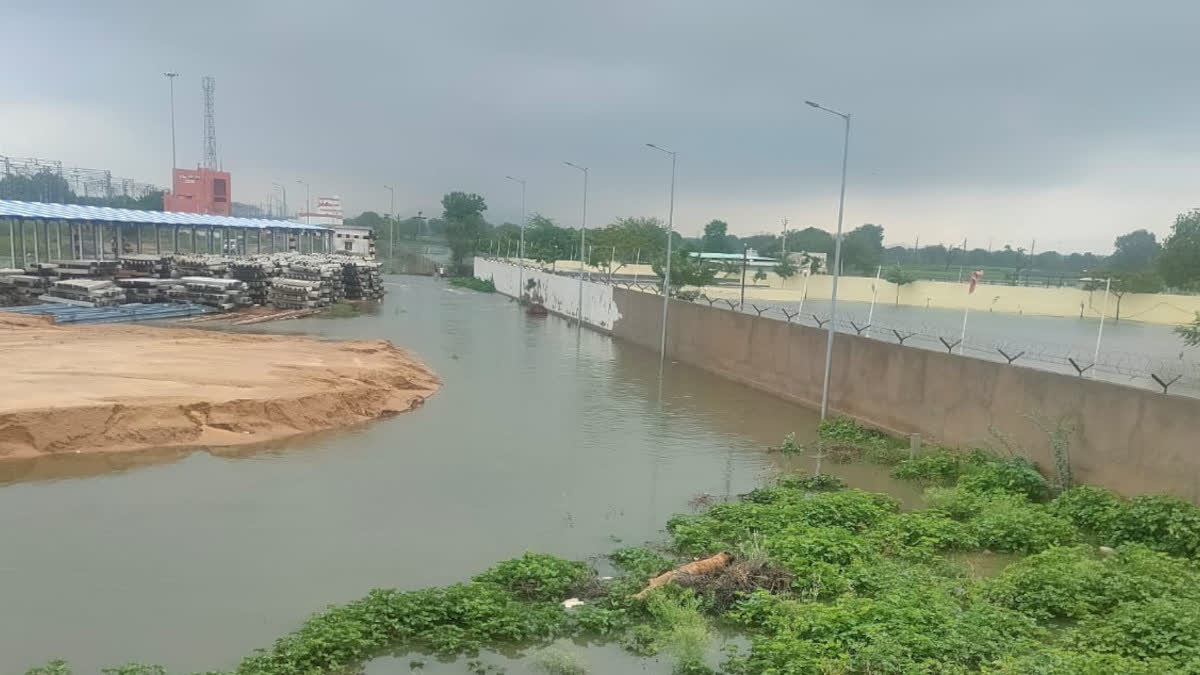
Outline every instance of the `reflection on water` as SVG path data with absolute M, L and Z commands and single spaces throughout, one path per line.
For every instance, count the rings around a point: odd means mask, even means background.
M 801 467 L 807 460 L 762 451 L 791 431 L 811 438 L 815 413 L 685 366 L 669 365 L 659 401 L 658 355 L 551 318 L 529 318 L 504 297 L 450 289 L 433 279 L 392 277 L 389 296 L 375 312 L 344 320 L 313 319 L 254 326 L 253 330 L 309 333 L 336 338 L 386 338 L 413 351 L 442 377 L 445 387 L 420 409 L 372 424 L 239 451 L 63 457 L 0 468 L 0 594 L 5 600 L 0 616 L 0 672 L 16 672 L 52 657 L 68 658 L 81 673 L 133 660 L 162 664 L 175 673 L 228 667 L 255 647 L 266 646 L 315 610 L 361 596 L 372 587 L 416 588 L 460 581 L 496 562 L 532 549 L 580 559 L 663 536 L 663 523 L 699 493 L 728 497 L 751 490 L 776 472 Z M 830 470 L 867 489 L 914 495 L 875 468 L 833 466 Z

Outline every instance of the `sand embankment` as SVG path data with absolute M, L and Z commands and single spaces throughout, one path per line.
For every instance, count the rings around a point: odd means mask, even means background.
M 120 452 L 151 448 L 225 446 L 256 443 L 307 432 L 347 426 L 416 407 L 441 386 L 435 374 L 409 354 L 385 341 L 324 341 L 305 337 L 250 335 L 191 329 L 123 325 L 55 326 L 46 318 L 0 313 L 0 357 L 3 363 L 3 384 L 0 388 L 0 459 L 60 453 Z

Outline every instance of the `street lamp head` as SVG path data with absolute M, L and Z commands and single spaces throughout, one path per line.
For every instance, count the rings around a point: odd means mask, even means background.
M 822 107 L 818 104 L 810 100 L 806 100 L 805 103 L 810 106 L 815 108 L 819 108 Z
M 164 76 L 171 78 L 173 78 L 179 75 L 179 73 L 175 72 L 163 72 Z

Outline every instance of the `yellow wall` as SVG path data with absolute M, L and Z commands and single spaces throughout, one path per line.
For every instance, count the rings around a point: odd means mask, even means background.
M 973 311 L 1071 317 L 1100 317 L 1104 303 L 1104 291 L 1087 291 L 1075 288 L 1051 288 L 980 284 L 973 295 L 967 296 L 965 283 L 918 281 L 899 287 L 898 305 L 960 309 L 969 301 Z M 1200 310 L 1200 296 L 1161 294 L 1125 294 L 1120 303 L 1120 318 L 1144 322 L 1177 325 L 1192 322 Z M 746 299 L 798 303 L 803 294 L 805 279 L 799 275 L 786 280 L 770 272 L 767 279 L 746 288 Z M 875 279 L 870 277 L 844 277 L 839 279 L 839 300 L 870 302 Z M 831 275 L 813 275 L 808 278 L 807 297 L 811 299 L 828 299 L 831 294 Z M 897 304 L 897 286 L 879 279 L 877 303 Z M 649 265 L 626 265 L 617 271 L 622 276 L 637 274 L 651 281 L 657 278 Z M 702 289 L 708 297 L 737 298 L 741 288 L 712 286 Z M 579 269 L 579 261 L 560 260 L 554 266 L 561 271 Z M 1106 316 L 1113 317 L 1117 309 L 1117 297 L 1110 294 Z M 595 275 L 603 274 L 603 268 L 590 268 Z

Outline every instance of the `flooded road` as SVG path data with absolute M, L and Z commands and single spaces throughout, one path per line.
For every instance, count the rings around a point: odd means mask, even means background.
M 444 380 L 444 387 L 420 409 L 353 430 L 311 436 L 267 447 L 214 454 L 171 452 L 108 457 L 78 456 L 0 464 L 0 598 L 0 673 L 18 672 L 54 657 L 68 659 L 81 674 L 131 661 L 162 664 L 172 672 L 229 668 L 255 647 L 265 647 L 325 605 L 353 600 L 375 586 L 411 589 L 460 581 L 496 562 L 530 549 L 580 559 L 663 537 L 662 526 L 700 495 L 729 496 L 748 491 L 779 471 L 798 469 L 807 460 L 764 451 L 794 430 L 802 440 L 815 435 L 815 413 L 683 365 L 669 365 L 660 392 L 657 354 L 571 325 L 559 318 L 528 318 L 507 298 L 453 289 L 429 278 L 391 277 L 388 297 L 373 313 L 350 319 L 309 319 L 270 325 L 270 331 L 307 333 L 337 338 L 386 338 L 414 352 Z M 914 499 L 918 488 L 893 481 L 878 467 L 834 466 L 852 485 Z

